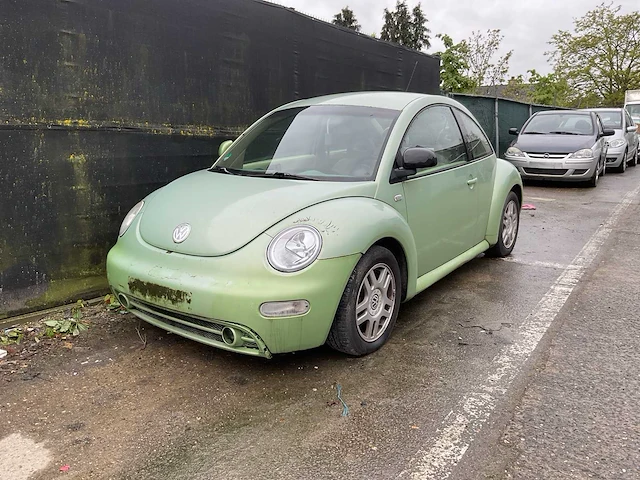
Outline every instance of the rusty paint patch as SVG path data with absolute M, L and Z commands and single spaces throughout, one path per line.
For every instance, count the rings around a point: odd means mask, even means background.
M 166 287 L 161 286 L 130 277 L 129 276 L 128 285 L 130 293 L 136 294 L 149 299 L 159 300 L 164 302 L 168 302 L 175 305 L 183 303 L 191 304 L 191 293 Z

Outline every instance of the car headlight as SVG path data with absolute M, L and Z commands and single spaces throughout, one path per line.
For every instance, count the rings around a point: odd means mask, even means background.
M 320 252 L 322 244 L 322 238 L 317 229 L 307 225 L 287 228 L 274 237 L 267 248 L 267 259 L 272 267 L 279 271 L 288 273 L 298 271 L 303 269 L 310 265 L 318 256 Z
M 625 143 L 624 139 L 616 139 L 609 142 L 608 143 L 609 147 L 614 148 L 622 147 Z
M 506 152 L 505 154 L 508 156 L 517 157 L 524 157 L 524 153 L 519 149 L 516 147 L 509 147 Z
M 591 149 L 582 149 L 580 150 L 575 152 L 570 155 L 569 154 L 569 158 L 578 159 L 586 159 L 591 158 L 593 157 L 593 153 Z
M 122 223 L 119 232 L 119 237 L 122 237 L 126 232 L 133 221 L 137 215 L 141 210 L 144 204 L 144 201 L 141 201 L 135 205 L 128 213 Z

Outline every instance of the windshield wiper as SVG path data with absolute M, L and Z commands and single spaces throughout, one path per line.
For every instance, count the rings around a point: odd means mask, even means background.
M 216 166 L 210 169 L 210 171 L 233 175 L 257 177 L 264 178 L 282 178 L 302 180 L 318 181 L 314 178 L 285 172 L 268 172 L 244 169 L 231 169 L 226 167 Z
M 226 167 L 217 166 L 213 166 L 209 171 L 216 172 L 233 175 L 241 175 L 240 171 L 235 169 L 230 169 Z
M 276 172 L 252 172 L 251 175 L 253 176 L 279 178 L 283 178 L 299 180 L 304 180 L 317 181 L 317 179 L 315 178 L 290 173 L 286 172 L 274 171 Z
M 551 131 L 550 134 L 570 135 L 583 135 L 580 133 L 570 132 L 564 131 Z
M 547 133 L 546 132 L 530 131 L 521 132 L 524 134 L 543 135 Z

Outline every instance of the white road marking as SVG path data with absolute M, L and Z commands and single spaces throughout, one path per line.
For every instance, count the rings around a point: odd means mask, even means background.
M 34 473 L 45 468 L 51 460 L 51 456 L 48 450 L 41 445 L 18 433 L 14 433 L 0 440 L 0 480 L 26 480 Z
M 525 200 L 524 203 L 531 200 L 536 201 L 541 201 L 552 202 L 557 200 L 553 198 L 539 197 L 528 197 L 523 200 Z
M 492 360 L 493 369 L 488 376 L 457 404 L 455 408 L 444 419 L 438 435 L 430 446 L 418 452 L 408 469 L 400 474 L 402 478 L 408 473 L 413 480 L 434 479 L 443 480 L 449 477 L 495 408 L 498 401 L 506 392 L 564 305 L 586 270 L 596 257 L 620 217 L 640 192 L 640 186 L 627 194 L 615 208 L 605 222 L 598 228 L 572 262 L 562 273 L 519 328 L 515 343 L 507 347 Z
M 568 265 L 560 263 L 552 262 L 534 261 L 530 261 L 522 259 L 515 257 L 510 256 L 508 257 L 500 258 L 500 260 L 512 263 L 516 263 L 529 266 L 547 268 L 563 270 L 571 268 L 581 268 L 579 267 L 575 267 L 572 265 Z

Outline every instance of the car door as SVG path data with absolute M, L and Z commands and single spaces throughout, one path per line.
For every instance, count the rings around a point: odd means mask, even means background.
M 627 127 L 635 127 L 635 124 L 630 116 L 626 110 L 622 110 L 625 121 L 624 122 L 624 128 L 623 132 L 627 141 L 629 158 L 631 159 L 635 153 L 638 147 L 638 136 L 635 130 L 633 131 L 627 131 Z
M 596 141 L 593 149 L 594 151 L 594 155 L 600 159 L 598 165 L 602 166 L 606 165 L 606 156 L 608 149 L 608 142 L 606 137 L 604 137 L 604 127 L 598 115 L 592 114 L 596 128 Z
M 415 238 L 418 261 L 418 274 L 423 275 L 452 259 L 474 246 L 478 210 L 475 168 L 469 160 L 461 132 L 450 107 L 443 105 L 435 105 L 426 108 L 416 115 L 407 130 L 400 147 L 400 155 L 405 148 L 420 146 L 432 149 L 436 155 L 438 161 L 436 166 L 419 170 L 416 174 L 404 180 L 403 186 L 408 222 Z
M 474 245 L 485 239 L 493 193 L 496 164 L 496 156 L 492 146 L 482 128 L 468 114 L 454 107 L 453 111 L 462 131 L 470 161 L 469 169 L 477 180 L 475 188 L 477 197 L 477 217 L 476 228 L 474 232 Z

